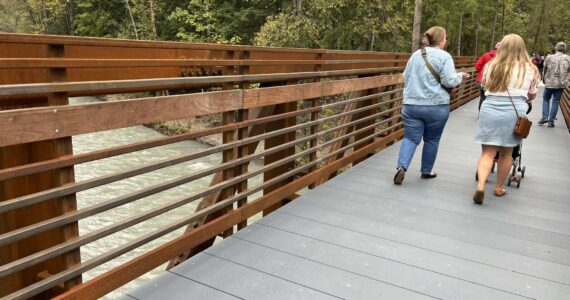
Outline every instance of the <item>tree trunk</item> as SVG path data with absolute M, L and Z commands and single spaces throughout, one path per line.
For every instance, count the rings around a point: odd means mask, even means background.
M 420 36 L 422 12 L 422 0 L 415 0 L 415 4 L 414 17 L 413 23 L 412 44 L 412 53 L 416 51 L 419 47 L 420 41 Z
M 36 15 L 32 7 L 29 2 L 24 0 L 23 2 L 25 6 L 30 21 L 33 25 L 34 29 L 35 28 L 39 27 L 42 22 L 42 18 L 40 13 L 39 20 L 36 19 Z
M 67 0 L 66 10 L 67 12 L 68 33 L 68 34 L 72 36 L 76 35 L 75 34 L 74 27 L 74 17 L 73 0 Z
M 49 34 L 48 25 L 48 18 L 47 9 L 45 3 L 45 1 L 41 1 L 41 15 L 43 27 L 43 34 Z
M 151 21 L 151 25 L 152 29 L 153 39 L 156 39 L 157 37 L 156 19 L 155 14 L 155 9 L 154 0 L 149 0 L 150 15 Z
M 507 0 L 503 0 L 502 14 L 501 27 L 501 33 L 503 37 L 505 33 L 504 27 L 505 21 L 506 1 Z
M 294 0 L 294 5 L 295 15 L 297 16 L 301 16 L 302 14 L 302 0 Z
M 480 25 L 481 9 L 481 5 L 479 1 L 477 5 L 476 24 L 475 34 L 474 49 L 474 56 L 478 57 L 478 45 L 479 35 Z
M 542 2 L 542 6 L 539 18 L 539 21 L 536 27 L 536 31 L 534 39 L 534 47 L 537 49 L 539 49 L 539 40 L 538 42 L 540 32 L 543 25 L 545 12 L 546 2 L 546 0 L 543 0 Z
M 497 2 L 497 5 L 493 24 L 492 37 L 491 35 L 490 48 L 492 49 L 495 43 L 495 37 L 496 29 L 498 14 L 498 9 L 499 7 Z
M 129 0 L 128 0 L 126 1 L 125 2 L 126 6 L 132 23 L 133 27 L 134 34 L 136 39 L 138 40 L 139 39 L 137 30 L 135 22 L 133 17 L 132 12 L 130 5 Z
M 462 32 L 463 18 L 464 16 L 463 11 L 460 17 L 458 32 L 458 37 L 457 52 L 457 56 L 461 56 L 461 44 Z

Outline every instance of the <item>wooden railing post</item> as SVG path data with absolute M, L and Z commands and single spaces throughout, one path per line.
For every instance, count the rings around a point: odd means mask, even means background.
M 296 132 L 292 132 L 281 135 L 275 137 L 269 138 L 264 141 L 265 149 L 269 149 L 278 146 L 296 139 Z M 294 168 L 295 163 L 294 161 L 266 171 L 263 178 L 264 182 L 272 179 Z M 294 126 L 297 122 L 295 117 L 285 119 L 271 122 L 266 125 L 266 132 L 269 132 L 288 127 Z M 275 153 L 267 155 L 264 159 L 264 164 L 267 165 L 291 155 L 295 154 L 295 146 L 291 147 Z M 290 112 L 297 110 L 297 101 L 288 103 L 276 105 L 275 114 L 280 114 Z M 263 194 L 265 195 L 285 185 L 293 180 L 293 178 L 288 178 L 270 187 L 263 190 Z M 263 217 L 274 211 L 288 202 L 285 199 L 268 208 L 263 211 Z
M 5 147 L 0 149 L 0 165 L 1 169 L 52 159 L 73 154 L 71 136 L 52 140 Z M 71 212 L 77 209 L 75 194 L 34 205 L 14 211 L 0 214 L 0 233 L 4 233 Z M 74 182 L 74 170 L 72 166 L 36 174 L 7 180 L 0 182 L 0 202 Z M 25 287 L 79 263 L 81 258 L 78 248 L 22 271 L 2 278 L 2 283 L 0 287 L 0 297 Z M 10 262 L 72 239 L 78 236 L 78 222 L 73 223 L 15 242 L 11 245 L 0 248 L 0 265 Z M 68 93 L 50 93 L 45 96 L 27 100 L 25 105 L 5 105 L 0 108 L 4 110 L 26 107 L 68 105 Z M 82 279 L 78 276 L 53 289 L 40 294 L 34 298 L 45 298 L 54 296 L 81 283 Z M 49 82 L 57 82 L 66 81 L 67 71 L 63 68 L 51 68 L 46 70 L 46 78 L 40 81 Z M 45 57 L 65 57 L 65 45 L 51 44 L 45 47 Z M 58 114 L 57 107 L 52 112 Z
M 322 97 L 317 99 L 311 99 L 311 107 L 319 107 L 322 102 Z M 310 148 L 314 148 L 317 147 L 319 142 L 317 138 L 310 140 L 309 145 Z M 320 112 L 312 112 L 310 119 L 311 121 L 315 121 L 319 119 Z M 315 161 L 318 157 L 317 150 L 309 155 L 309 162 Z M 318 131 L 318 124 L 310 127 L 310 135 L 315 135 Z M 315 60 L 324 60 L 325 58 L 324 53 L 319 52 L 315 54 Z M 314 66 L 314 71 L 321 71 L 323 65 L 319 64 Z M 310 173 L 315 171 L 319 166 L 314 166 L 308 169 L 309 174 Z M 307 187 L 312 190 L 315 186 L 314 182 Z M 315 78 L 315 82 L 321 82 L 321 78 Z
M 361 119 L 370 116 L 374 114 L 378 111 L 378 108 L 371 108 L 371 109 L 361 113 L 357 114 L 356 119 Z M 356 131 L 363 128 L 374 124 L 377 120 L 373 119 L 365 122 L 362 122 L 355 126 L 354 130 Z M 379 103 L 379 98 L 373 98 L 373 99 L 362 101 L 360 107 L 370 106 Z M 359 140 L 364 138 L 374 133 L 375 129 L 370 129 L 359 134 L 355 136 L 355 140 Z M 374 142 L 373 140 L 370 140 L 355 147 L 354 146 L 354 151 L 358 150 L 365 147 Z M 379 93 L 380 88 L 376 88 L 367 90 L 366 94 L 371 95 Z M 354 161 L 353 166 L 367 159 L 369 157 L 363 157 L 359 159 Z
M 249 116 L 249 111 L 246 109 L 242 109 L 237 112 L 237 122 L 242 122 L 248 120 Z M 249 145 L 245 145 L 238 148 L 237 159 L 241 158 L 248 155 L 250 152 Z M 245 163 L 236 167 L 236 176 L 239 176 L 248 172 L 249 163 Z M 245 127 L 238 130 L 237 135 L 237 140 L 242 140 L 248 137 L 249 128 Z M 241 193 L 247 190 L 248 186 L 247 180 L 240 183 L 237 188 L 237 192 Z M 250 51 L 242 51 L 239 55 L 239 59 L 244 60 L 249 59 Z M 249 66 L 240 66 L 239 71 L 239 75 L 244 75 L 249 73 Z M 247 219 L 237 224 L 237 230 L 241 230 L 247 226 Z M 248 200 L 247 198 L 237 201 L 237 208 L 240 208 L 246 204 L 247 204 Z M 241 83 L 240 89 L 244 90 L 249 88 L 249 82 Z M 251 153 L 255 152 L 255 147 L 251 152 Z

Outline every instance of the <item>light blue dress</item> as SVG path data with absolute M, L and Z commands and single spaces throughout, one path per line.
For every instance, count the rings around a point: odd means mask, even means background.
M 517 118 L 513 106 L 509 97 L 490 95 L 484 101 L 481 108 L 476 128 L 476 133 L 475 142 L 480 144 L 507 147 L 514 147 L 522 142 L 522 138 L 516 137 L 513 133 Z M 512 99 L 518 111 L 519 116 L 525 116 L 528 109 L 528 104 L 525 97 L 519 96 Z

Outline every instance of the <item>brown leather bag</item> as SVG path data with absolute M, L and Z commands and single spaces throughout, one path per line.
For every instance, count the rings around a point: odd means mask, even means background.
M 532 126 L 532 121 L 525 117 L 518 117 L 517 120 L 514 131 L 514 135 L 518 137 L 525 138 L 527 138 L 529 134 L 531 126 Z
M 532 123 L 526 116 L 521 117 L 518 114 L 516 107 L 508 89 L 507 90 L 508 94 L 514 109 L 517 116 L 517 120 L 515 125 L 514 132 L 513 132 L 515 136 L 523 138 L 527 138 L 529 134 Z
M 427 58 L 427 52 L 424 47 L 423 49 L 422 47 L 421 52 L 422 56 L 430 72 L 435 78 L 437 81 L 442 87 L 450 96 L 450 100 L 453 100 L 457 98 L 457 95 L 458 87 L 454 87 L 450 88 L 441 85 L 441 79 Z

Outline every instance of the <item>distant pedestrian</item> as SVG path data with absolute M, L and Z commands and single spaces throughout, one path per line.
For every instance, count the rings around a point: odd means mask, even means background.
M 478 108 L 480 109 L 482 104 L 485 99 L 485 91 L 484 87 L 481 83 L 483 74 L 483 70 L 486 64 L 492 60 L 495 56 L 498 48 L 499 48 L 501 43 L 499 42 L 495 44 L 494 48 L 490 51 L 482 55 L 477 61 L 475 65 L 475 68 L 478 74 L 477 77 L 477 82 L 479 86 L 480 90 L 480 99 Z
M 537 63 L 537 66 L 541 76 L 541 80 L 543 80 L 543 76 L 544 62 L 545 58 L 543 53 L 540 53 L 538 65 Z
M 564 89 L 568 86 L 570 77 L 570 56 L 564 54 L 566 50 L 566 43 L 560 42 L 555 45 L 555 53 L 546 57 L 544 64 L 544 78 L 545 90 L 543 96 L 543 104 L 542 117 L 538 124 L 541 125 L 548 123 L 548 127 L 554 127 L 554 123 L 558 110 L 560 99 Z M 550 101 L 552 98 L 552 104 Z
M 457 73 L 451 55 L 443 50 L 447 41 L 445 28 L 435 26 L 425 32 L 422 42 L 425 47 L 413 53 L 408 62 L 403 74 L 405 82 L 403 96 L 403 108 L 401 113 L 404 123 L 404 138 L 401 145 L 397 165 L 397 171 L 394 177 L 394 184 L 401 184 L 419 143 L 423 139 L 424 143 L 421 164 L 421 178 L 425 179 L 436 178 L 436 174 L 432 172 L 435 162 L 442 133 L 450 112 L 450 95 L 445 89 L 457 86 L 470 75 L 466 73 Z
M 475 142 L 482 145 L 482 153 L 477 165 L 478 182 L 476 191 L 473 195 L 473 201 L 477 204 L 482 204 L 485 196 L 485 185 L 494 161 L 494 158 L 498 150 L 499 154 L 496 183 L 493 194 L 498 197 L 505 195 L 506 191 L 503 186 L 511 168 L 513 147 L 521 143 L 521 138 L 516 137 L 513 133 L 517 117 L 516 110 L 520 116 L 525 116 L 529 107 L 527 101 L 532 100 L 536 95 L 536 86 L 540 77 L 537 68 L 532 63 L 527 53 L 523 39 L 515 34 L 509 34 L 502 39 L 501 46 L 498 50 L 495 58 L 484 68 L 483 83 L 486 89 L 486 99 L 482 104 L 477 124 Z

